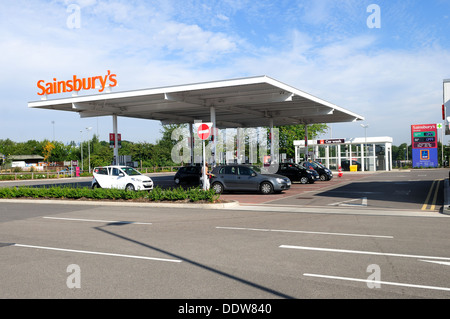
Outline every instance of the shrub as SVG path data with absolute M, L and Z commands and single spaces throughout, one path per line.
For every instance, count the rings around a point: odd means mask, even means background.
M 196 202 L 200 201 L 215 202 L 221 196 L 212 190 L 205 191 L 199 188 L 191 188 L 186 190 L 180 187 L 173 189 L 163 189 L 156 187 L 151 191 L 129 191 L 117 189 L 94 189 L 86 188 L 56 187 L 42 188 L 22 187 L 8 187 L 0 188 L 0 198 L 55 198 L 78 199 L 84 198 L 96 200 L 106 199 L 113 200 L 127 200 L 142 199 L 150 201 L 185 201 Z

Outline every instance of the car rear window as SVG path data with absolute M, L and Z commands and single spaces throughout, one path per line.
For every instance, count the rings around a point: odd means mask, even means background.
M 95 168 L 95 173 L 102 175 L 108 175 L 108 171 L 107 168 L 97 168 L 96 170 Z
M 199 170 L 195 167 L 189 167 L 191 168 L 187 168 L 187 172 L 190 173 L 195 174 L 199 172 Z

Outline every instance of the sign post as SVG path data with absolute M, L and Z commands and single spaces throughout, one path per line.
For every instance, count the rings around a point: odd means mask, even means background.
M 203 189 L 206 190 L 208 189 L 206 181 L 207 181 L 206 167 L 205 140 L 209 138 L 211 134 L 211 130 L 213 125 L 212 123 L 199 123 L 197 129 L 197 134 L 202 141 L 203 162 L 202 177 Z

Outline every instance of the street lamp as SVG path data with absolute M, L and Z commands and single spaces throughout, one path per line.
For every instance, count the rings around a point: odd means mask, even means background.
M 364 157 L 364 170 L 366 170 L 366 160 L 365 160 L 367 157 L 367 128 L 370 126 L 367 124 L 359 124 L 364 128 L 365 134 L 365 140 L 364 155 L 365 159 Z
M 90 156 L 90 145 L 89 132 L 91 131 L 92 127 L 87 127 L 86 130 L 88 133 L 88 151 L 89 167 L 89 174 L 91 171 Z
M 51 121 L 51 123 L 53 127 L 53 143 L 55 140 L 55 121 Z

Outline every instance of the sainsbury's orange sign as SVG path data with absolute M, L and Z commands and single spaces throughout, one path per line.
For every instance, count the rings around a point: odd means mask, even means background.
M 106 87 L 113 87 L 117 86 L 116 74 L 111 74 L 109 69 L 107 74 L 103 76 L 97 76 L 86 78 L 78 78 L 75 74 L 71 79 L 64 81 L 59 81 L 54 77 L 52 82 L 47 82 L 47 83 L 43 80 L 39 80 L 37 83 L 37 87 L 39 88 L 38 95 L 48 95 L 60 93 L 64 93 L 68 92 L 94 89 L 98 88 L 99 92 L 103 92 Z

